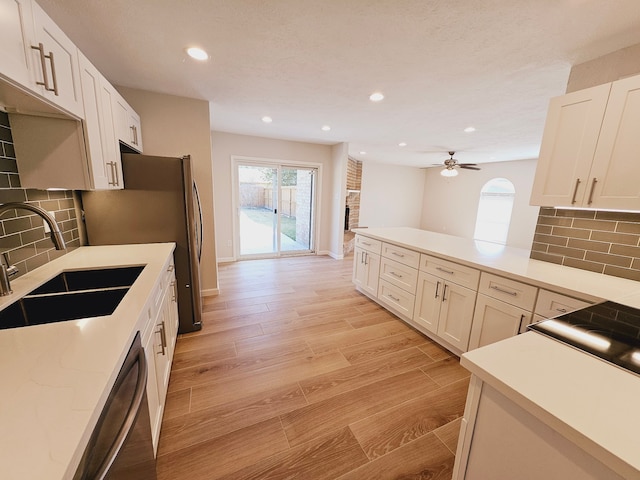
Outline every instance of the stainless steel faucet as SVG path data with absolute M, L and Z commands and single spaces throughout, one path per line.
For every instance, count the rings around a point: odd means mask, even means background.
M 51 233 L 51 238 L 57 250 L 64 250 L 66 247 L 61 231 L 53 215 L 49 212 L 35 205 L 22 202 L 9 202 L 11 203 L 0 204 L 0 216 L 9 210 L 20 209 L 31 211 L 39 215 L 49 226 Z M 9 265 L 8 257 L 5 252 L 4 257 L 7 265 L 0 261 L 0 296 L 5 296 L 12 293 L 9 278 L 18 273 L 18 269 L 13 265 Z

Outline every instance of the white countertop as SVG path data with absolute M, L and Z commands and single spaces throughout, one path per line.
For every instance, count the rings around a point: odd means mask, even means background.
M 529 332 L 463 354 L 461 364 L 501 393 L 625 478 L 640 479 L 640 411 L 638 407 L 640 396 L 640 377 L 602 361 L 594 357 L 534 332 Z
M 13 294 L 0 298 L 1 309 L 64 270 L 135 265 L 146 266 L 112 315 L 36 326 L 0 330 L 0 478 L 27 480 L 72 478 L 83 451 L 137 330 L 141 327 L 138 321 L 168 258 L 174 250 L 174 243 L 81 247 L 13 281 Z
M 607 299 L 640 309 L 640 282 L 549 263 L 529 258 L 529 250 L 507 247 L 491 252 L 491 248 L 495 249 L 496 245 L 444 234 L 406 227 L 378 228 L 354 229 L 356 233 L 380 240 L 390 242 L 411 249 L 436 256 L 510 278 L 569 295 L 581 294 L 586 300 Z

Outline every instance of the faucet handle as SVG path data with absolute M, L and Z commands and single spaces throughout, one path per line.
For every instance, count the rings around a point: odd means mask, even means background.
M 2 264 L 3 270 L 6 271 L 6 275 L 9 277 L 13 276 L 20 272 L 19 271 L 19 270 L 15 265 L 11 265 L 9 259 L 8 252 L 5 252 L 2 254 L 4 259 L 4 264 Z

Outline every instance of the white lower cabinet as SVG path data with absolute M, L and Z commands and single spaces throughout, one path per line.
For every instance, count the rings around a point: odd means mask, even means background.
M 528 311 L 494 298 L 479 293 L 476 303 L 469 345 L 469 350 L 481 347 L 516 335 L 521 332 L 521 327 L 531 323 L 532 313 Z
M 163 415 L 178 327 L 178 314 L 175 284 L 175 277 L 173 260 L 166 265 L 165 273 L 159 280 L 154 290 L 153 297 L 146 309 L 148 320 L 143 335 L 143 344 L 148 365 L 147 396 L 149 406 L 154 452 L 157 450 L 161 424 Z
M 487 384 L 472 376 L 466 407 L 459 438 L 452 480 L 511 480 L 515 479 L 532 480 L 536 479 L 555 480 L 577 479 L 586 480 L 619 480 L 623 478 L 543 422 Z
M 380 255 L 356 246 L 354 254 L 353 283 L 367 293 L 374 296 L 378 295 L 378 288 L 380 265 Z
M 421 271 L 418 276 L 418 283 L 413 320 L 462 352 L 467 350 L 477 292 L 468 288 L 461 286 L 425 272 Z

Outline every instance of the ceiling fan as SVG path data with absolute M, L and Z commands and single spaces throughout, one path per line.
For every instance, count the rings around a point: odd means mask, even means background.
M 445 160 L 443 163 L 445 168 L 440 172 L 442 176 L 450 177 L 458 175 L 456 168 L 459 168 L 473 170 L 481 170 L 476 164 L 472 163 L 458 163 L 457 159 L 452 158 L 455 153 L 454 151 L 449 151 L 450 158 Z M 441 165 L 439 164 L 433 164 L 436 165 Z

